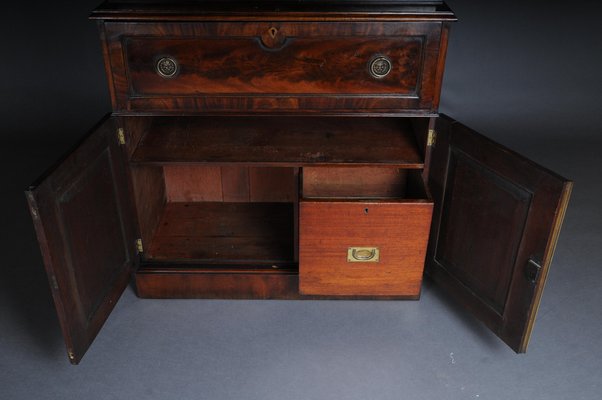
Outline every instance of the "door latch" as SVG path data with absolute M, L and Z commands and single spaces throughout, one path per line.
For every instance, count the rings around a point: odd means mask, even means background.
M 532 259 L 528 259 L 527 265 L 525 269 L 525 275 L 527 279 L 531 284 L 535 284 L 537 281 L 537 279 L 542 268 L 542 266 L 538 263 Z

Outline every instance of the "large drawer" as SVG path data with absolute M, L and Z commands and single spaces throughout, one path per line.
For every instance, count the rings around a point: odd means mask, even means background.
M 261 22 L 108 22 L 101 24 L 106 42 L 105 58 L 112 90 L 114 110 L 118 112 L 197 113 L 263 112 L 268 113 L 305 112 L 338 113 L 411 113 L 429 114 L 436 111 L 439 97 L 445 45 L 442 41 L 443 24 L 438 22 L 296 22 L 269 21 Z
M 324 196 L 313 198 L 304 197 L 299 204 L 299 277 L 300 293 L 304 295 L 379 296 L 401 296 L 409 298 L 419 298 L 427 244 L 434 204 L 418 178 L 404 182 L 404 170 L 396 177 L 391 171 L 376 172 L 367 168 L 358 168 L 354 175 L 359 176 L 368 174 L 379 177 L 374 185 L 366 186 L 364 179 L 354 179 L 358 184 L 356 193 L 361 196 L 354 198 L 342 198 L 337 195 L 343 193 L 349 197 L 353 185 L 341 184 L 340 177 L 351 176 L 341 169 L 332 172 L 324 167 L 322 171 L 311 171 L 312 179 L 308 181 L 304 175 L 303 194 L 319 194 L 321 185 Z M 315 175 L 321 175 L 321 182 L 316 186 Z M 411 173 L 407 177 L 414 178 L 418 173 Z M 380 191 L 383 197 L 376 195 Z M 334 194 L 338 197 L 328 197 Z

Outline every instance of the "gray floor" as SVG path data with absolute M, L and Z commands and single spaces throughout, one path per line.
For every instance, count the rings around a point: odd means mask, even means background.
M 600 179 L 601 159 L 596 153 L 602 142 L 576 143 L 568 136 L 535 148 L 525 145 L 533 157 L 575 179 L 576 185 L 527 355 L 517 355 L 427 281 L 420 301 L 378 302 L 342 301 L 258 301 L 140 300 L 128 289 L 79 367 L 69 366 L 21 193 L 24 179 L 48 164 L 48 149 L 18 149 L 1 155 L 5 161 L 25 157 L 29 162 L 27 169 L 14 171 L 4 178 L 1 245 L 3 262 L 0 320 L 3 329 L 0 338 L 0 398 L 77 399 L 147 398 L 214 399 L 312 399 L 337 398 L 354 399 L 445 398 L 589 399 L 598 398 L 602 366 L 602 276 Z
M 5 111 L 1 145 L 0 268 L 0 399 L 279 399 L 600 399 L 602 374 L 602 159 L 600 62 L 590 55 L 600 53 L 600 43 L 579 39 L 590 38 L 596 13 L 570 12 L 549 4 L 544 18 L 531 9 L 520 9 L 501 23 L 497 18 L 504 8 L 475 9 L 474 2 L 456 1 L 450 3 L 465 21 L 454 27 L 441 110 L 576 182 L 575 187 L 527 355 L 517 355 L 427 281 L 420 301 L 379 302 L 341 301 L 256 301 L 142 300 L 128 288 L 83 361 L 77 368 L 68 364 L 22 190 L 107 109 L 103 81 L 85 88 L 101 93 L 101 100 L 82 95 L 76 86 L 103 70 L 97 48 L 81 50 L 88 54 L 71 86 L 57 86 L 41 95 L 33 80 L 7 80 L 4 87 L 15 90 Z M 557 32 L 552 18 L 564 13 L 576 23 Z M 29 117 L 9 108 L 39 110 Z M 95 32 L 85 31 L 84 44 Z M 52 83 L 55 75 L 38 78 Z M 63 103 L 47 99 L 60 98 Z

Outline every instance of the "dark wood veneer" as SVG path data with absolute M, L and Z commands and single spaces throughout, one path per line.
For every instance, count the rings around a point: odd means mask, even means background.
M 210 38 L 124 38 L 131 97 L 170 97 L 226 95 L 277 95 L 286 93 L 289 98 L 295 95 L 347 96 L 368 95 L 391 95 L 401 98 L 418 98 L 420 64 L 422 60 L 423 36 L 403 36 L 382 38 L 376 32 L 366 37 L 340 38 L 327 36 L 306 38 L 295 36 L 288 37 L 279 49 L 266 49 L 263 41 L 256 38 L 223 38 L 219 36 Z M 380 53 L 387 54 L 396 66 L 385 78 L 375 79 L 369 74 L 368 65 L 372 57 Z M 174 78 L 162 78 L 155 70 L 158 55 L 168 55 L 178 61 L 180 69 Z
M 268 18 L 262 22 L 155 22 L 151 24 L 140 22 L 101 22 L 100 29 L 105 42 L 105 62 L 111 75 L 113 108 L 116 112 L 193 113 L 308 113 L 431 114 L 436 111 L 441 84 L 445 45 L 442 40 L 443 23 L 439 21 L 417 23 L 397 22 L 350 22 L 345 19 L 328 22 L 297 22 L 293 20 Z M 373 57 L 383 54 L 391 59 L 393 68 L 387 77 L 374 79 L 368 72 L 368 65 Z M 155 66 L 158 59 L 167 56 L 174 57 L 180 65 L 179 71 L 174 77 L 165 78 L 156 73 Z M 283 38 L 282 44 L 274 48 L 266 47 L 263 38 L 272 28 Z
M 71 363 L 77 363 L 90 345 L 127 285 L 136 262 L 135 240 L 136 236 L 132 196 L 130 192 L 124 153 L 115 140 L 115 122 L 111 119 L 104 119 L 79 146 L 26 192 L 57 312 Z
M 526 352 L 531 326 L 535 316 L 557 238 L 557 234 L 567 205 L 572 183 L 454 121 L 444 116 L 438 119 L 436 145 L 433 151 L 429 182 L 436 205 L 428 251 L 427 270 L 436 282 L 447 290 L 475 314 L 511 347 L 518 352 Z M 542 269 L 537 276 L 530 275 L 530 259 L 540 265 Z
M 250 266 L 244 266 L 240 269 L 221 270 L 214 267 L 207 268 L 197 267 L 181 267 L 177 268 L 149 266 L 142 266 L 136 273 L 136 286 L 138 296 L 145 298 L 174 298 L 261 299 L 299 299 L 297 268 L 277 271 L 268 266 L 271 270 L 263 269 L 251 270 Z
M 155 298 L 338 299 L 418 299 L 424 265 L 437 284 L 458 300 L 518 353 L 526 350 L 568 200 L 572 183 L 495 143 L 447 117 L 437 117 L 452 12 L 443 2 L 311 1 L 122 1 L 107 1 L 91 15 L 98 21 L 114 116 L 104 120 L 67 156 L 26 192 L 70 360 L 76 364 L 85 353 L 134 272 L 138 297 Z M 157 61 L 170 62 L 175 59 L 175 75 L 157 74 Z M 370 70 L 369 63 L 379 58 L 381 69 Z M 385 59 L 391 60 L 389 75 L 377 76 L 386 69 Z
M 270 19 L 278 19 L 290 21 L 306 21 L 311 22 L 337 20 L 366 21 L 385 20 L 421 22 L 437 20 L 457 21 L 453 11 L 442 1 L 428 1 L 420 0 L 415 2 L 387 0 L 344 0 L 318 1 L 265 0 L 247 1 L 224 0 L 202 1 L 177 1 L 152 0 L 148 1 L 106 1 L 91 13 L 90 19 L 110 21 L 252 21 Z
M 382 296 L 365 296 L 361 295 L 339 296 L 302 295 L 299 291 L 299 278 L 297 266 L 279 266 L 276 270 L 271 266 L 244 265 L 225 268 L 218 268 L 214 265 L 171 265 L 143 264 L 136 272 L 136 280 L 137 296 L 144 298 L 165 298 L 239 299 L 315 300 L 416 300 L 420 297 L 416 295 Z

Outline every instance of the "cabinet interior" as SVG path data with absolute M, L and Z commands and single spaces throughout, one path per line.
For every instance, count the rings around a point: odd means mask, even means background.
M 297 169 L 289 167 L 235 167 L 196 165 L 165 165 L 161 166 L 132 166 L 139 222 L 147 261 L 167 261 L 184 262 L 193 260 L 211 264 L 225 264 L 245 263 L 252 265 L 259 263 L 295 263 L 295 218 L 297 198 Z M 152 176 L 154 189 L 149 190 L 141 183 Z
M 296 268 L 298 263 L 299 200 L 303 198 L 323 200 L 377 200 L 398 201 L 429 198 L 421 177 L 423 159 L 418 148 L 412 125 L 406 119 L 384 118 L 347 118 L 343 124 L 329 118 L 280 118 L 279 122 L 272 124 L 273 118 L 250 118 L 149 117 L 135 125 L 139 131 L 131 136 L 139 139 L 130 150 L 130 162 L 139 228 L 144 245 L 144 263 L 214 266 L 229 266 L 238 268 L 279 267 Z M 376 156 L 383 153 L 390 155 L 384 161 Z

